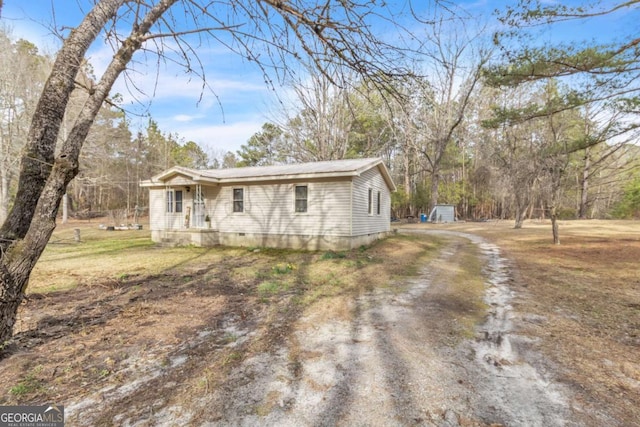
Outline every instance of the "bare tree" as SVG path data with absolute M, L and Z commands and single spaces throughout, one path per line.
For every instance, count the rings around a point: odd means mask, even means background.
M 204 78 L 192 40 L 193 35 L 222 44 L 260 66 L 268 80 L 274 75 L 282 78 L 289 70 L 289 64 L 295 60 L 313 64 L 317 71 L 345 85 L 343 70 L 354 72 L 382 85 L 391 76 L 402 73 L 396 49 L 373 35 L 368 19 L 389 19 L 379 14 L 375 1 L 307 1 L 285 2 L 277 0 L 210 2 L 191 0 L 161 0 L 146 2 L 135 0 L 99 0 L 78 26 L 70 32 L 57 56 L 34 113 L 21 163 L 17 199 L 0 230 L 0 344 L 11 338 L 19 304 L 23 299 L 30 274 L 55 228 L 59 204 L 68 184 L 78 172 L 80 151 L 93 121 L 116 80 L 126 69 L 137 51 L 163 55 L 174 53 L 172 60 L 181 60 L 189 71 Z M 60 146 L 56 145 L 63 117 L 71 94 L 76 86 L 76 78 L 90 46 L 101 33 L 113 45 L 115 53 L 104 73 L 88 90 L 88 97 L 72 128 Z M 123 37 L 126 24 L 131 30 Z M 172 43 L 162 43 L 168 37 Z
M 471 99 L 479 84 L 482 69 L 493 54 L 480 37 L 485 31 L 481 28 L 474 31 L 469 19 L 449 13 L 436 15 L 431 21 L 433 25 L 426 26 L 425 42 L 422 50 L 426 77 L 417 88 L 422 99 L 419 109 L 413 112 L 415 116 L 414 122 L 420 129 L 419 140 L 411 141 L 416 151 L 422 155 L 423 167 L 430 174 L 430 200 L 431 207 L 438 203 L 438 192 L 440 181 L 440 169 L 446 150 L 453 142 L 455 133 L 465 118 Z
M 285 111 L 285 117 L 278 126 L 284 131 L 289 158 L 297 162 L 331 160 L 342 159 L 346 157 L 349 146 L 349 136 L 354 119 L 352 112 L 349 108 L 349 91 L 334 84 L 335 77 L 312 73 L 305 82 L 297 82 L 293 86 L 296 98 L 292 103 L 298 107 L 293 110 L 293 115 Z
M 591 103 L 586 105 L 581 109 L 583 132 L 585 139 L 582 143 L 583 148 L 576 153 L 580 158 L 579 166 L 576 171 L 579 195 L 577 205 L 577 218 L 586 219 L 590 208 L 596 200 L 590 193 L 592 184 L 600 184 L 604 182 L 613 183 L 620 182 L 619 178 L 625 174 L 631 165 L 628 158 L 623 155 L 628 145 L 638 139 L 638 130 L 629 127 L 629 118 L 626 112 L 611 107 L 610 103 Z
M 544 118 L 545 129 L 542 160 L 543 182 L 547 182 L 543 192 L 547 211 L 551 220 L 553 243 L 559 246 L 560 240 L 558 218 L 563 180 L 566 179 L 571 153 L 574 149 L 574 143 L 582 138 L 580 120 L 575 117 L 575 111 L 567 111 L 551 115 Z M 548 84 L 544 95 L 547 104 L 551 104 L 558 95 L 554 84 Z
M 400 184 L 398 191 L 394 194 L 399 206 L 395 206 L 396 214 L 403 216 L 415 215 L 417 207 L 414 199 L 418 182 L 424 179 L 424 171 L 419 167 L 420 163 L 417 148 L 421 126 L 417 125 L 416 113 L 424 107 L 424 101 L 420 87 L 421 80 L 417 79 L 406 79 L 394 83 L 398 86 L 395 90 L 402 92 L 403 96 L 400 100 L 392 100 L 384 111 L 390 134 L 390 139 L 395 147 L 396 158 L 394 159 L 392 171 Z
M 492 118 L 484 121 L 483 125 L 491 131 L 484 142 L 489 153 L 486 157 L 492 160 L 500 177 L 499 181 L 506 183 L 509 189 L 508 194 L 513 204 L 512 210 L 515 221 L 514 229 L 521 228 L 529 210 L 535 202 L 535 184 L 539 182 L 542 173 L 541 154 L 544 144 L 540 123 L 532 121 L 519 121 L 517 112 L 522 111 L 531 103 L 534 95 L 534 88 L 522 86 L 508 92 L 503 92 L 486 88 L 483 92 L 484 97 L 493 97 Z

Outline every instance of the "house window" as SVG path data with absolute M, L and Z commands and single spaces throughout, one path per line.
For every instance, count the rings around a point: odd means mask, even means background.
M 370 188 L 368 191 L 368 214 L 371 215 L 373 214 L 373 190 Z
M 233 212 L 243 212 L 244 210 L 244 198 L 243 194 L 244 192 L 242 188 L 234 188 L 233 191 Z
M 180 190 L 176 190 L 175 193 L 175 212 L 180 214 L 183 210 L 183 192 Z
M 166 195 L 166 204 L 167 202 L 166 208 L 168 213 L 181 213 L 183 210 L 183 192 L 180 190 L 167 190 Z
M 295 186 L 295 212 L 300 213 L 307 212 L 308 194 L 308 186 Z
M 377 193 L 377 215 L 380 215 L 381 211 L 381 193 L 379 190 Z
M 174 210 L 174 195 L 173 190 L 168 190 L 166 193 L 166 197 L 167 209 L 166 209 L 168 213 L 172 213 Z

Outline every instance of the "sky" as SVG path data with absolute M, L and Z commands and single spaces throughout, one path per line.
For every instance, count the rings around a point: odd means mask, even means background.
M 195 141 L 210 154 L 219 155 L 227 151 L 236 151 L 268 121 L 279 115 L 283 107 L 279 101 L 287 99 L 288 88 L 267 85 L 260 69 L 218 43 L 201 44 L 197 51 L 206 73 L 208 88 L 203 89 L 201 80 L 195 76 L 189 76 L 179 65 L 168 63 L 157 65 L 154 57 L 150 60 L 140 55 L 136 56 L 131 75 L 136 86 L 142 90 L 143 94 L 130 90 L 132 84 L 121 77 L 111 93 L 120 93 L 125 101 L 120 105 L 127 111 L 132 131 L 144 130 L 149 116 L 156 121 L 163 132 L 175 134 L 183 141 Z M 2 12 L 2 24 L 9 27 L 15 39 L 23 38 L 37 45 L 41 52 L 54 53 L 60 46 L 59 40 L 50 31 L 53 21 L 56 28 L 77 26 L 83 16 L 83 9 L 88 10 L 89 0 L 5 0 Z M 597 25 L 584 21 L 540 33 L 542 42 L 552 42 L 562 38 L 580 37 L 586 40 L 613 37 L 623 28 L 634 28 L 638 15 L 626 13 L 600 20 Z M 513 1 L 471 0 L 456 2 L 475 15 L 483 16 L 490 26 L 497 23 L 491 12 Z M 89 60 L 99 76 L 111 58 L 112 49 L 103 43 L 95 43 L 89 51 Z M 407 0 L 390 0 L 390 4 L 406 8 Z M 414 5 L 426 4 L 428 0 L 413 0 Z M 380 27 L 381 32 L 389 29 Z M 419 35 L 420 28 L 414 27 Z
M 261 71 L 226 49 L 209 46 L 204 46 L 197 50 L 206 72 L 208 88 L 203 89 L 201 79 L 186 74 L 183 68 L 171 63 L 156 65 L 154 57 L 150 66 L 143 66 L 144 58 L 136 55 L 137 64 L 133 64 L 135 85 L 146 95 L 130 90 L 131 83 L 120 77 L 111 93 L 119 93 L 125 98 L 121 106 L 127 111 L 133 133 L 146 127 L 149 115 L 157 122 L 164 133 L 171 133 L 186 141 L 194 141 L 211 154 L 237 150 L 270 119 L 273 110 L 279 107 L 273 89 L 266 85 Z M 14 39 L 24 38 L 37 45 L 41 52 L 55 53 L 61 44 L 49 29 L 52 22 L 52 5 L 55 12 L 55 28 L 78 25 L 83 16 L 76 0 L 33 0 L 27 1 L 5 0 L 2 12 L 2 22 L 10 28 Z M 113 55 L 110 47 L 98 44 L 90 49 L 88 57 L 98 77 Z

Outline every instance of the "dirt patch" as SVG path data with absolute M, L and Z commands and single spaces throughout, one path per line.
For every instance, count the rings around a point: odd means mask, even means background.
M 45 253 L 43 271 L 57 271 L 56 284 L 68 280 L 60 270 L 66 259 L 84 258 L 91 271 L 88 279 L 82 278 L 81 264 L 74 265 L 72 280 L 79 282 L 69 289 L 53 291 L 46 281 L 32 283 L 35 289 L 47 289 L 46 293 L 31 293 L 21 308 L 15 338 L 2 352 L 0 400 L 1 404 L 22 404 L 63 401 L 71 425 L 106 425 L 145 422 L 156 424 L 164 419 L 180 424 L 182 417 L 174 408 L 182 408 L 192 420 L 216 420 L 209 408 L 217 405 L 209 401 L 201 407 L 191 403 L 201 396 L 210 396 L 215 391 L 236 389 L 238 383 L 230 379 L 232 369 L 279 350 L 291 334 L 292 326 L 307 307 L 325 305 L 324 316 L 330 317 L 340 313 L 349 319 L 348 299 L 408 271 L 418 258 L 436 247 L 431 243 L 415 243 L 411 238 L 397 237 L 382 244 L 343 253 L 315 253 L 261 249 L 241 249 L 153 248 L 153 270 L 157 269 L 157 258 L 178 252 L 179 264 L 169 256 L 169 267 L 157 274 L 115 273 L 106 262 L 91 262 L 96 256 L 90 246 L 102 251 L 99 241 L 73 247 L 55 244 Z M 136 271 L 143 255 L 130 248 L 124 248 L 126 258 L 136 258 Z M 109 252 L 111 264 L 120 268 L 119 251 Z M 105 266 L 102 276 L 113 277 L 97 280 L 99 263 Z M 383 259 L 389 263 L 383 271 L 377 271 Z M 221 397 L 219 409 L 222 413 L 227 401 Z M 47 276 L 41 270 L 34 280 Z M 238 381 L 250 383 L 250 376 Z M 142 251 L 148 252 L 150 247 L 142 245 Z

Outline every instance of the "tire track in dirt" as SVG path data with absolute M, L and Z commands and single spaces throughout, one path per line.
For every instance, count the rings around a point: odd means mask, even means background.
M 530 350 L 525 352 L 523 344 L 530 348 L 532 340 L 525 336 L 517 334 L 514 323 L 518 321 L 511 304 L 516 294 L 509 286 L 513 280 L 508 260 L 502 257 L 499 248 L 480 237 L 465 233 L 433 230 L 429 235 L 458 236 L 468 239 L 479 247 L 484 263 L 483 271 L 486 289 L 484 300 L 489 307 L 486 321 L 479 328 L 478 339 L 464 344 L 472 349 L 475 363 L 469 366 L 470 377 L 475 383 L 475 411 L 484 419 L 499 419 L 501 424 L 524 426 L 550 426 L 579 425 L 571 420 L 567 390 L 537 370 L 534 363 L 543 356 Z
M 424 266 L 418 276 L 406 283 L 406 290 L 400 293 L 389 289 L 378 290 L 353 300 L 354 320 L 326 319 L 311 313 L 299 320 L 286 348 L 251 358 L 231 374 L 230 381 L 243 384 L 215 400 L 227 402 L 224 407 L 210 408 L 220 416 L 210 425 L 337 426 L 396 426 L 414 425 L 457 426 L 507 425 L 538 426 L 570 425 L 567 403 L 561 388 L 545 378 L 516 350 L 518 340 L 527 340 L 513 333 L 509 266 L 497 248 L 476 236 L 460 233 L 443 232 L 436 234 L 447 241 L 439 256 Z M 490 308 L 486 323 L 480 328 L 478 340 L 465 340 L 449 346 L 438 323 L 442 321 L 438 301 L 459 266 L 460 254 L 469 250 L 469 240 L 480 249 L 487 284 L 485 299 Z

